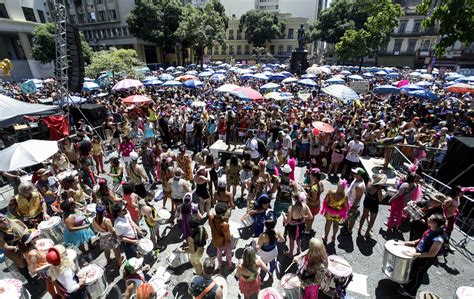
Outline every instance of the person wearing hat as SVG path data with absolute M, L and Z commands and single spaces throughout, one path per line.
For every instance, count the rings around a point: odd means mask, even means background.
M 99 234 L 99 246 L 100 250 L 104 252 L 107 262 L 107 264 L 111 264 L 110 251 L 113 250 L 114 252 L 116 264 L 120 266 L 122 262 L 122 258 L 118 240 L 114 230 L 112 221 L 106 215 L 105 217 L 106 206 L 102 204 L 97 204 L 96 209 L 96 215 L 93 220 L 92 224 L 95 229 Z
M 122 276 L 126 286 L 127 292 L 131 292 L 131 294 L 135 293 L 138 287 L 147 282 L 144 273 L 150 269 L 150 265 L 143 265 L 144 258 L 140 258 L 132 257 L 127 260 L 124 265 L 123 272 Z
M 19 194 L 10 201 L 9 205 L 9 209 L 12 214 L 26 224 L 29 228 L 33 228 L 40 222 L 44 220 L 48 220 L 50 216 L 47 211 L 47 206 L 42 196 L 35 188 L 31 183 L 27 182 L 23 182 L 18 186 Z
M 367 175 L 364 169 L 360 167 L 358 167 L 351 170 L 353 178 L 354 178 L 349 187 L 347 193 L 348 198 L 350 206 L 349 213 L 348 211 L 348 216 L 343 224 L 346 229 L 343 233 L 348 234 L 352 234 L 352 230 L 356 220 L 358 216 L 358 213 L 360 201 L 365 193 L 366 187 L 364 179 Z
M 126 167 L 127 172 L 129 179 L 129 184 L 133 185 L 134 191 L 137 195 L 143 198 L 147 196 L 147 192 L 145 187 L 145 183 L 149 181 L 148 180 L 146 172 L 143 166 L 138 163 L 139 155 L 134 151 L 130 153 L 130 163 Z
M 366 239 L 370 237 L 372 229 L 376 219 L 379 208 L 379 205 L 382 201 L 384 197 L 383 186 L 387 180 L 387 176 L 384 174 L 374 174 L 371 181 L 368 183 L 363 204 L 364 209 L 361 217 L 359 225 L 358 233 L 360 236 L 363 225 L 366 219 L 369 218 L 368 225 L 365 235 Z M 368 217 L 370 212 L 370 218 Z
M 183 203 L 183 199 L 186 193 L 191 192 L 190 182 L 183 178 L 183 173 L 182 169 L 178 167 L 174 169 L 174 174 L 173 178 L 169 179 L 168 183 L 171 189 L 172 208 L 171 211 L 173 213 L 176 211 L 177 207 Z
M 37 276 L 41 277 L 45 277 L 48 267 L 50 266 L 46 259 L 46 252 L 36 249 L 36 241 L 40 238 L 40 233 L 37 229 L 28 233 L 23 234 L 18 245 L 19 250 L 25 259 L 27 267 L 29 272 L 33 277 Z
M 68 257 L 66 249 L 63 245 L 56 245 L 49 249 L 47 254 L 46 259 L 50 266 L 47 273 L 48 277 L 56 287 L 56 290 L 59 290 L 59 294 L 61 297 L 75 299 L 88 299 L 89 295 L 85 286 L 85 278 L 79 278 L 76 274 L 77 269 L 73 261 Z
M 277 192 L 276 200 L 274 206 L 275 219 L 278 219 L 282 212 L 286 214 L 288 213 L 288 209 L 292 202 L 292 197 L 293 193 L 296 193 L 298 189 L 295 181 L 290 179 L 290 175 L 292 171 L 291 167 L 286 163 L 281 170 L 281 175 L 276 181 L 273 186 L 271 193 Z
M 36 181 L 35 186 L 37 190 L 42 196 L 46 204 L 47 210 L 49 215 L 54 215 L 55 213 L 51 207 L 52 203 L 56 200 L 61 192 L 61 189 L 58 181 L 55 176 L 51 175 L 50 169 L 41 168 L 35 173 L 38 175 L 39 179 Z
M 111 207 L 113 218 L 115 218 L 114 227 L 116 234 L 120 241 L 120 245 L 121 249 L 125 254 L 126 258 L 129 259 L 138 255 L 138 237 L 144 235 L 144 231 L 137 225 L 133 221 L 130 216 L 127 210 L 126 205 L 117 203 Z

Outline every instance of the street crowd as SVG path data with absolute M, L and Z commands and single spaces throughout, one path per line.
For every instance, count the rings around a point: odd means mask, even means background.
M 125 282 L 125 298 L 153 298 L 158 295 L 149 280 L 143 256 L 161 248 L 160 225 L 180 228 L 183 243 L 177 254 L 188 254 L 195 275 L 189 285 L 194 298 L 224 298 L 223 288 L 212 279 L 218 273 L 235 276 L 244 298 L 257 298 L 263 282 L 271 277 L 287 277 L 277 261 L 278 254 L 286 254 L 299 266 L 296 275 L 298 293 L 305 299 L 318 298 L 331 261 L 326 252 L 326 245 L 337 241 L 338 234 L 358 234 L 371 239 L 380 204 L 388 200 L 390 215 L 383 229 L 389 237 L 407 220 L 410 226 L 410 239 L 403 245 L 417 249 L 407 254 L 415 258 L 410 282 L 400 286 L 399 293 L 415 298 L 424 275 L 440 256 L 451 250 L 449 240 L 463 195 L 463 187 L 455 186 L 446 194 L 424 192 L 421 163 L 430 149 L 441 152 L 428 163 L 436 170 L 443 158 L 443 151 L 454 136 L 473 136 L 473 111 L 468 107 L 473 95 L 449 93 L 441 87 L 432 90 L 441 98 L 435 102 L 403 94 L 378 95 L 371 92 L 375 86 L 392 83 L 385 76 L 371 77 L 369 92 L 349 103 L 323 93 L 319 86 L 308 88 L 295 83 L 280 85 L 280 91 L 292 94 L 290 99 L 276 101 L 273 97 L 250 100 L 217 90 L 223 83 L 259 89 L 264 82 L 257 80 L 244 80 L 235 72 L 228 71 L 223 82 L 204 80 L 201 88 L 165 88 L 154 86 L 115 91 L 109 86 L 98 92 L 86 92 L 82 96 L 107 107 L 108 114 L 102 126 L 94 127 L 88 119 L 76 119 L 75 134 L 58 141 L 60 151 L 32 175 L 31 181 L 21 181 L 21 170 L 2 173 L 14 189 L 15 197 L 10 200 L 7 213 L 0 215 L 0 247 L 30 284 L 44 284 L 53 298 L 94 298 L 88 289 L 88 277 L 78 275 L 78 265 L 68 254 L 68 247 L 77 247 L 85 258 L 79 262 L 84 266 L 93 264 L 91 250 L 98 246 L 104 253 L 108 263 L 122 269 L 122 278 Z M 244 209 L 243 226 L 252 227 L 253 243 L 243 249 L 242 259 L 234 258 L 233 235 L 228 219 L 236 209 Z M 411 160 L 404 175 L 399 175 L 395 192 L 386 192 L 387 170 L 396 145 L 409 145 L 402 150 Z M 3 90 L 8 96 L 30 103 L 55 95 L 54 82 L 46 83 L 41 91 L 32 95 L 22 94 L 15 83 L 3 83 Z M 45 249 L 41 227 L 47 224 L 62 226 L 62 239 Z M 360 156 L 383 157 L 382 171 L 370 177 L 360 163 Z M 145 104 L 126 105 L 121 100 L 136 93 L 151 99 Z M 220 139 L 228 155 L 222 159 L 211 152 L 210 147 Z M 324 231 L 316 234 L 312 224 L 325 220 Z M 303 181 L 294 176 L 297 166 L 306 168 Z M 216 257 L 204 257 L 208 245 L 216 248 Z M 343 297 L 344 289 L 333 287 L 331 296 Z M 409 70 L 399 69 L 401 79 L 409 78 Z M 327 76 L 319 75 L 315 82 L 322 87 Z M 304 248 L 301 241 L 306 235 L 310 240 L 308 248 Z M 331 182 L 331 190 L 324 190 L 323 180 Z M 275 230 L 277 222 L 283 222 L 284 231 Z M 438 76 L 436 85 L 443 86 L 443 76 Z M 158 77 L 166 70 L 151 73 Z

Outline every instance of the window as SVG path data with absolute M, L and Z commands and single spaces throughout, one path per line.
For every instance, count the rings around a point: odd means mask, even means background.
M 110 29 L 105 30 L 107 31 L 107 37 L 113 37 L 112 32 L 112 30 Z
M 399 33 L 404 33 L 406 29 L 407 23 L 409 21 L 404 20 L 402 21 L 400 21 L 398 32 Z
M 244 55 L 245 54 L 246 55 L 250 55 L 250 46 L 249 45 L 245 45 Z
M 242 40 L 242 32 L 238 30 L 237 31 L 237 40 Z
M 106 16 L 105 11 L 99 11 L 98 14 L 98 20 L 100 21 L 104 21 L 106 20 Z
M 242 46 L 241 45 L 237 45 L 237 50 L 236 54 L 238 55 L 242 55 Z
M 422 51 L 428 51 L 430 47 L 430 42 L 429 40 L 425 40 L 422 45 L 421 50 Z
M 42 10 L 38 10 L 37 13 L 38 11 L 38 15 L 41 23 L 46 23 L 46 21 L 44 13 Z
M 220 47 L 216 46 L 214 48 L 214 55 L 219 55 L 219 48 Z
M 279 45 L 278 49 L 278 53 L 280 56 L 283 52 L 284 46 L 283 45 Z
M 407 53 L 410 53 L 411 54 L 415 52 L 416 42 L 417 44 L 417 39 L 409 39 L 408 42 Z
M 288 39 L 293 39 L 294 37 L 294 30 L 293 28 L 289 28 L 288 31 Z
M 5 4 L 1 3 L 0 4 L 0 18 L 3 18 L 8 19 L 9 17 L 8 13 L 6 9 Z
M 84 23 L 85 19 L 85 17 L 83 13 L 79 13 L 81 14 L 78 14 L 78 19 L 79 23 Z
M 122 28 L 123 30 L 123 34 L 124 36 L 128 36 L 129 34 L 128 27 L 124 27 Z
M 381 46 L 380 49 L 380 53 L 385 53 L 387 52 L 388 42 L 384 42 Z
M 226 47 L 224 46 L 222 47 L 221 48 L 221 55 L 226 55 L 227 54 L 226 49 Z
M 270 45 L 270 52 L 272 55 L 275 54 L 275 46 L 274 45 Z
M 234 47 L 235 46 L 231 45 L 229 47 L 229 55 L 234 55 Z
M 112 9 L 113 10 L 109 10 L 109 18 L 112 20 L 116 20 L 117 18 L 116 10 Z
M 23 12 L 26 20 L 29 21 L 33 22 L 37 22 L 34 12 L 34 10 L 32 8 L 22 7 Z
M 419 33 L 421 28 L 421 22 L 419 21 L 415 21 L 414 26 L 412 32 L 415 33 Z
M 234 31 L 233 30 L 229 30 L 229 40 L 234 40 Z
M 103 0 L 96 0 L 97 5 L 98 4 L 102 4 L 103 2 Z
M 394 55 L 395 53 L 399 54 L 402 44 L 403 40 L 401 39 L 396 39 L 395 42 L 393 52 L 394 50 Z
M 291 45 L 288 45 L 287 48 L 287 52 L 290 53 L 291 53 L 293 49 Z

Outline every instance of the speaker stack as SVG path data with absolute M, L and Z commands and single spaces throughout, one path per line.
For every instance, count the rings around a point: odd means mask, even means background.
M 84 69 L 84 62 L 81 41 L 78 26 L 71 24 L 66 24 L 66 40 L 68 47 L 68 90 L 71 92 L 81 92 L 82 90 L 83 82 L 85 74 Z

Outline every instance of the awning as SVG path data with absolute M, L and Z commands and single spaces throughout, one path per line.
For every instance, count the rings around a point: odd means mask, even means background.
M 23 102 L 0 94 L 0 127 L 6 127 L 23 121 L 25 116 L 46 116 L 61 113 L 61 109 L 57 106 L 38 104 L 34 104 Z

